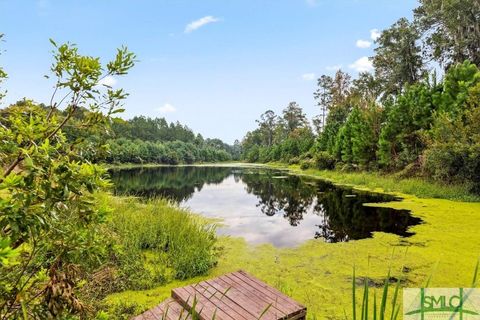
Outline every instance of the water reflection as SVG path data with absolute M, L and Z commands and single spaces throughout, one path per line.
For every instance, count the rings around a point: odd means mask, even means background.
M 286 174 L 282 171 L 262 168 L 192 167 L 164 167 L 111 171 L 116 193 L 146 197 L 161 196 L 170 198 L 206 216 L 224 219 L 225 226 L 218 231 L 222 234 L 241 236 L 251 243 L 272 243 L 277 246 L 291 246 L 312 238 L 322 239 L 327 242 L 339 242 L 367 238 L 377 231 L 392 233 L 406 237 L 411 236 L 408 227 L 422 222 L 419 218 L 412 217 L 408 211 L 363 205 L 369 203 L 396 201 L 394 197 L 387 195 L 355 191 L 348 188 L 339 188 L 327 182 Z

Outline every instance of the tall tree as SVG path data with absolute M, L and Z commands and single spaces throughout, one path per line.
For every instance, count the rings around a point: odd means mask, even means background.
M 271 110 L 267 110 L 267 111 L 263 113 L 260 117 L 260 120 L 256 120 L 259 125 L 259 128 L 261 132 L 265 138 L 265 142 L 267 146 L 271 146 L 273 142 L 274 132 L 275 134 L 275 129 L 278 124 L 278 117 L 275 113 L 275 112 Z
M 306 116 L 301 107 L 295 102 L 290 102 L 288 106 L 283 111 L 283 117 L 282 119 L 284 123 L 286 129 L 288 133 L 290 133 L 299 128 L 302 128 L 308 126 L 308 121 Z
M 421 48 L 419 44 L 420 34 L 419 30 L 405 18 L 401 18 L 389 28 L 383 31 L 380 36 L 376 41 L 378 46 L 375 50 L 376 55 L 372 59 L 375 70 L 375 76 L 383 86 L 384 97 L 391 94 L 398 95 L 405 84 L 412 84 L 421 79 L 425 72 L 424 64 L 421 53 Z
M 314 98 L 317 102 L 320 109 L 320 116 L 316 117 L 313 122 L 317 132 L 319 133 L 324 130 L 325 122 L 328 110 L 332 102 L 332 90 L 333 80 L 331 76 L 323 75 L 318 79 L 317 84 L 318 88 L 314 93 Z
M 478 66 L 480 65 L 480 2 L 477 0 L 420 0 L 420 6 L 414 10 L 414 14 L 415 20 L 423 31 L 426 37 L 425 43 L 428 50 L 426 55 L 436 60 L 446 68 L 455 63 L 461 63 L 465 60 L 469 60 Z
M 335 75 L 333 79 L 331 88 L 331 92 L 332 102 L 331 100 L 332 107 L 345 104 L 351 92 L 351 77 L 348 73 L 341 71 L 343 70 L 338 70 Z
M 377 100 L 381 93 L 381 86 L 378 80 L 371 73 L 367 72 L 361 72 L 358 76 L 353 82 L 352 93 L 360 98 L 364 102 L 368 105 L 372 101 Z

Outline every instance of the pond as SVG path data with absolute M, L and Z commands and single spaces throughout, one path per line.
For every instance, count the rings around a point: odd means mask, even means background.
M 328 242 L 342 242 L 372 237 L 373 232 L 385 232 L 407 237 L 412 235 L 408 227 L 421 223 L 421 219 L 411 216 L 409 211 L 374 206 L 375 203 L 387 202 L 401 200 L 390 195 L 360 191 L 349 188 L 336 186 L 331 183 L 317 179 L 289 174 L 287 171 L 258 167 L 190 166 L 174 166 L 168 167 L 143 168 L 112 170 L 111 174 L 115 195 L 131 195 L 145 198 L 166 197 L 195 212 L 210 218 L 222 219 L 218 234 L 245 238 L 250 243 L 255 244 L 270 243 L 277 247 L 292 247 L 310 239 Z

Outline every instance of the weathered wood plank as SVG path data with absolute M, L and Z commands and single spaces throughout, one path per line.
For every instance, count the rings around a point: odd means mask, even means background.
M 173 306 L 181 307 L 174 299 L 170 298 L 153 308 L 144 312 L 144 313 L 132 319 L 135 320 L 179 320 L 178 317 L 172 317 L 169 311 L 167 310 L 167 314 L 165 314 L 165 310 L 171 308 Z
M 285 312 L 285 316 L 282 318 L 289 319 L 299 314 L 306 315 L 306 308 L 287 296 L 250 275 L 245 276 L 246 273 L 235 272 L 225 275 L 231 278 L 241 279 L 245 285 L 247 291 L 250 286 L 258 290 L 263 294 L 265 299 L 272 299 L 269 301 L 275 301 L 274 306 L 281 310 Z M 268 290 L 267 288 L 270 288 L 274 290 Z M 264 285 L 259 285 L 259 282 Z
M 277 319 L 282 318 L 288 314 L 293 312 L 293 310 L 283 308 L 276 303 L 276 301 L 267 297 L 261 292 L 257 291 L 234 278 L 229 274 L 227 274 L 218 278 L 233 286 L 239 290 L 247 295 L 251 299 L 262 303 L 266 305 L 275 315 Z
M 201 282 L 196 285 L 196 288 L 202 288 L 204 291 L 204 295 L 208 295 L 209 300 L 231 316 L 233 318 L 237 320 L 252 320 L 256 319 L 253 315 L 249 314 L 246 310 L 237 305 L 234 301 L 229 298 L 225 292 L 221 292 L 216 289 L 205 282 Z
M 278 319 L 276 314 L 269 308 L 264 314 L 264 311 L 268 308 L 268 304 L 258 300 L 252 299 L 245 293 L 240 290 L 236 287 L 226 282 L 220 278 L 216 278 L 208 281 L 211 284 L 220 288 L 220 290 L 226 290 L 229 288 L 227 295 L 231 297 L 236 303 L 244 309 L 248 309 L 249 312 L 253 313 L 255 317 L 259 317 L 263 314 L 262 318 L 267 320 L 272 319 Z
M 178 288 L 172 290 L 172 297 L 153 308 L 132 319 L 135 320 L 192 320 L 191 312 L 195 304 L 195 310 L 200 320 L 210 320 L 214 318 L 218 320 L 258 320 L 261 316 L 261 320 L 303 320 L 306 315 L 306 308 L 294 300 L 242 270 L 226 274 L 216 278 L 203 281 L 197 284 Z
M 242 270 L 241 270 L 237 272 L 248 278 L 252 281 L 263 287 L 267 290 L 283 298 L 283 300 L 287 301 L 292 304 L 298 307 L 299 308 L 304 308 L 306 307 L 302 305 L 296 301 L 287 296 L 278 290 L 270 286 L 246 272 Z
M 195 290 L 193 286 L 186 286 L 188 287 L 177 288 L 172 291 L 172 296 L 188 311 L 192 311 L 194 302 L 196 304 L 194 309 L 199 316 L 203 320 L 210 320 L 214 317 L 220 320 L 233 320 L 233 318 L 226 313 L 213 303 L 199 291 Z

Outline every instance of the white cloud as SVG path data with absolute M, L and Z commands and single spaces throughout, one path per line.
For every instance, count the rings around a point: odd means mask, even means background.
M 117 82 L 117 80 L 112 76 L 107 76 L 98 82 L 99 85 L 105 85 L 103 86 L 113 87 Z
M 337 71 L 342 68 L 342 65 L 340 64 L 338 65 L 333 65 L 325 67 L 326 70 L 331 71 Z
M 309 6 L 313 6 L 312 7 L 317 5 L 319 0 L 306 0 L 306 2 Z
M 356 41 L 356 46 L 359 48 L 368 48 L 370 47 L 372 43 L 371 42 L 366 40 L 361 40 L 361 39 Z
M 360 58 L 353 63 L 349 65 L 350 68 L 355 70 L 358 72 L 367 72 L 373 70 L 373 66 L 372 63 L 368 57 L 365 56 Z
M 303 80 L 307 81 L 311 81 L 315 79 L 315 73 L 306 73 L 301 76 Z
M 206 16 L 194 21 L 193 21 L 186 26 L 184 31 L 185 33 L 189 33 L 196 30 L 205 25 L 216 22 L 220 21 L 221 20 L 217 18 L 212 16 Z
M 378 39 L 380 37 L 381 33 L 378 29 L 374 29 L 370 30 L 370 38 L 374 41 Z
M 164 105 L 158 108 L 157 109 L 158 112 L 163 113 L 172 113 L 176 111 L 176 108 L 172 105 L 168 103 L 165 103 Z

